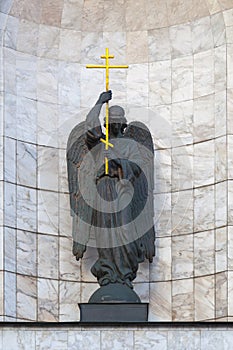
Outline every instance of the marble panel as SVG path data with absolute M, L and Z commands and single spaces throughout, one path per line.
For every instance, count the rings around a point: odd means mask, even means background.
M 4 208 L 5 210 L 4 205 L 5 205 L 4 202 L 5 198 L 4 197 L 6 196 L 3 196 L 4 190 L 4 182 L 2 181 L 0 181 L 0 223 L 2 224 L 4 220 Z
M 156 29 L 148 31 L 148 44 L 149 62 L 153 62 L 157 61 L 168 60 L 171 58 L 171 47 L 169 37 L 169 29 L 167 28 L 162 28 L 160 29 Z
M 150 282 L 170 280 L 171 278 L 171 267 L 172 257 L 171 242 L 171 238 L 167 237 L 162 237 L 164 238 L 157 238 L 155 243 L 156 249 L 156 256 L 154 257 L 153 264 L 150 264 L 149 268 L 150 268 Z
M 0 270 L 1 272 L 4 268 L 4 265 L 5 261 L 3 260 L 6 260 L 3 254 L 4 250 L 5 246 L 4 248 L 4 244 L 5 236 L 3 226 L 0 226 Z M 14 245 L 13 248 L 12 250 L 14 250 Z
M 219 2 L 221 6 L 222 10 L 232 9 L 232 1 L 230 0 L 219 0 Z
M 228 10 L 223 12 L 223 16 L 226 27 L 231 26 L 233 25 L 233 9 Z
M 134 290 L 140 298 L 141 302 L 148 303 L 149 303 L 149 299 L 150 285 L 149 283 L 142 282 L 144 283 L 135 283 L 133 284 L 134 288 Z
M 125 12 L 125 1 L 123 0 L 117 0 L 113 2 L 111 2 L 105 1 L 103 5 L 104 5 L 103 24 L 103 30 L 104 32 L 108 32 L 125 31 L 126 27 Z
M 114 58 L 113 61 L 109 61 L 114 64 L 119 65 L 123 64 L 123 65 L 127 64 L 126 57 L 126 47 L 127 49 L 126 43 L 126 39 L 127 37 L 126 32 L 121 31 L 118 29 L 117 31 L 111 32 L 104 32 L 103 35 L 103 47 L 109 47 L 110 49 L 110 54 L 114 54 Z M 112 84 L 112 74 L 115 72 L 120 71 L 118 70 L 113 69 L 110 73 L 111 77 L 111 86 Z M 118 0 L 110 5 L 114 6 L 117 1 L 123 1 L 121 0 Z M 123 70 L 119 70 L 124 72 L 127 71 L 123 69 Z
M 63 350 L 67 349 L 67 343 L 68 335 L 66 330 L 56 330 L 55 332 L 52 330 L 42 330 L 36 332 L 36 345 L 35 349 L 38 350 L 45 350 L 50 349 Z
M 81 26 L 82 31 L 91 32 L 96 31 L 94 32 L 99 32 L 103 31 L 103 26 L 104 4 L 103 0 L 88 0 L 83 3 L 82 23 L 82 28 Z
M 169 26 L 168 19 L 167 9 L 167 5 L 165 1 L 163 0 L 157 0 L 156 2 L 152 1 L 151 2 L 147 2 L 147 7 L 146 5 L 147 12 L 146 17 L 147 15 L 147 28 L 149 29 L 164 28 Z
M 75 258 L 72 253 L 72 243 L 73 245 L 71 238 L 61 237 L 59 240 L 59 277 L 61 280 L 80 281 L 81 279 L 81 261 L 77 262 Z M 83 259 L 82 260 L 82 264 L 83 266 L 86 257 L 86 253 Z M 93 280 L 96 281 L 96 279 Z
M 5 138 L 4 141 L 4 166 L 2 169 L 4 172 L 4 180 L 7 181 L 14 183 L 16 183 L 16 141 L 12 139 L 8 138 Z
M 215 165 L 215 147 L 214 140 L 210 140 L 210 141 L 203 142 L 195 144 L 194 145 L 194 187 L 197 187 L 207 185 L 214 183 L 215 173 L 214 175 Z
M 227 138 L 227 147 L 228 163 L 228 177 L 229 179 L 233 179 L 233 135 L 228 135 Z
M 15 227 L 16 227 L 16 186 L 10 183 L 4 183 L 4 223 L 6 226 Z
M 227 80 L 226 73 L 226 48 L 225 44 L 214 49 L 214 59 L 215 79 L 215 92 L 219 92 L 225 90 L 226 88 L 226 78 Z
M 58 309 L 59 305 L 58 288 L 58 281 L 54 280 L 45 279 L 39 278 L 38 281 L 38 321 L 53 321 L 57 322 L 59 317 L 58 315 L 59 311 Z M 61 348 L 64 349 L 64 347 Z
M 81 66 L 81 78 L 80 83 L 81 83 L 80 87 L 81 91 L 80 103 L 82 108 L 88 108 L 88 112 L 90 110 L 93 105 L 97 102 L 98 96 L 104 89 L 104 72 L 102 69 L 98 70 L 86 69 L 86 67 L 85 66 Z M 79 110 L 78 112 L 76 108 L 76 111 L 74 111 L 77 117 Z M 87 109 L 82 117 L 84 119 L 87 111 Z M 93 91 L 95 91 L 95 94 L 93 94 Z M 94 63 L 95 65 L 95 62 L 91 62 Z M 88 90 L 87 88 L 88 85 Z
M 63 236 L 71 237 L 72 231 L 72 218 L 70 214 L 70 199 L 68 194 L 59 194 L 59 234 Z
M 129 31 L 146 30 L 147 28 L 147 13 L 146 8 L 147 2 L 144 0 L 136 0 L 138 1 L 130 0 L 126 0 L 125 3 L 125 12 L 126 26 L 126 30 Z M 140 16 L 138 15 L 140 12 Z
M 101 331 L 99 330 L 83 330 L 82 332 L 78 332 L 75 330 L 69 330 L 68 333 L 68 349 L 72 350 L 76 350 L 77 348 L 77 344 L 79 344 L 81 349 L 87 349 L 100 350 L 101 348 Z
M 182 234 L 192 233 L 193 231 L 193 190 L 187 190 L 185 191 L 172 192 L 172 196 L 172 233 L 173 235 Z
M 172 125 L 172 146 L 175 147 L 187 144 L 189 144 L 193 143 L 193 101 L 192 100 L 188 101 L 180 102 L 172 104 L 172 113 L 171 117 Z
M 221 181 L 223 181 L 227 179 L 227 142 L 226 137 L 220 137 L 215 140 L 215 180 L 216 182 Z
M 233 112 L 233 89 L 228 89 L 227 92 L 227 125 L 228 133 L 229 133 L 233 134 L 233 118 L 231 117 Z
M 65 60 L 71 62 L 79 62 L 81 57 L 81 34 L 79 31 L 66 29 L 61 29 L 60 36 L 59 55 L 59 59 L 61 60 Z
M 148 32 L 146 31 L 133 31 L 131 32 L 127 32 L 127 50 L 126 48 L 127 56 L 127 63 L 130 64 L 136 64 L 148 62 Z
M 207 50 L 213 48 L 214 44 L 212 29 L 210 18 L 209 16 L 207 17 L 201 18 L 198 20 L 193 22 L 192 25 L 192 34 L 193 52 L 195 53 Z
M 148 115 L 149 119 L 146 124 L 147 124 L 149 128 L 153 138 L 155 146 L 155 149 L 161 148 L 162 149 L 171 148 L 172 142 L 172 135 L 171 112 L 171 107 L 170 105 L 166 105 L 164 106 L 158 106 L 150 107 Z
M 210 94 L 214 93 L 214 59 L 213 50 L 209 50 L 204 52 L 198 53 L 194 55 L 194 98 L 196 98 Z
M 192 188 L 193 186 L 193 154 L 194 152 L 193 145 L 187 145 L 189 146 L 185 146 L 174 148 L 172 150 L 172 190 L 174 191 L 178 191 Z
M 41 101 L 53 103 L 57 103 L 58 101 L 58 83 L 57 85 L 58 77 L 58 61 L 50 59 L 38 58 L 37 71 L 37 92 L 38 100 Z
M 17 52 L 16 61 L 16 75 L 17 91 L 17 95 L 20 96 L 27 97 L 25 98 L 36 100 L 37 98 L 37 58 L 34 56 L 30 55 L 26 53 L 21 53 Z
M 59 54 L 59 45 L 60 33 L 60 29 L 55 27 L 54 27 L 41 24 L 39 26 L 38 42 L 37 51 L 37 55 L 40 57 L 50 58 L 53 59 L 57 59 Z
M 89 299 L 95 291 L 99 288 L 99 284 L 97 282 L 93 283 L 88 282 L 84 283 L 81 283 L 81 303 L 87 303 Z
M 155 153 L 155 159 L 156 157 L 155 166 L 155 187 L 154 189 L 156 193 L 161 193 L 166 192 L 166 193 L 170 192 L 171 188 L 171 160 L 172 162 L 171 155 L 171 151 L 167 149 L 168 150 L 156 150 Z
M 37 177 L 37 159 L 36 146 L 28 143 L 18 142 L 17 143 L 17 181 L 20 185 L 24 185 L 32 187 L 36 187 Z
M 170 26 L 176 24 L 185 23 L 189 21 L 190 17 L 190 9 L 191 11 L 190 2 L 189 5 L 184 1 L 182 0 L 171 0 L 168 2 L 167 11 L 168 21 Z
M 3 271 L 0 271 L 0 315 L 3 315 L 4 313 L 4 285 L 3 281 L 4 279 L 4 275 Z M 0 343 L 0 349 L 2 350 L 1 345 L 1 340 Z M 0 336 L 1 338 L 1 334 L 0 332 Z
M 193 261 L 194 254 L 193 253 L 194 248 L 193 243 L 193 235 L 191 234 L 189 235 L 181 235 L 172 237 L 172 279 L 177 279 L 193 277 L 194 270 Z
M 17 44 L 17 50 L 23 52 L 33 55 L 36 55 L 37 51 L 38 42 L 39 30 L 39 25 L 30 21 L 30 22 L 23 19 L 19 23 L 18 29 Z
M 150 304 L 151 306 L 149 312 L 149 321 L 170 321 L 172 320 L 171 299 L 171 282 L 159 282 L 155 283 L 150 283 Z
M 68 62 L 70 63 L 65 62 L 61 62 L 59 63 L 58 86 L 58 95 L 59 103 L 63 105 L 68 104 L 68 105 L 72 105 L 77 108 L 80 107 L 80 66 L 78 63 Z M 66 52 L 70 52 L 68 49 Z
M 134 332 L 131 330 L 117 330 L 113 332 L 110 330 L 103 330 L 101 333 L 101 348 L 102 350 L 115 349 L 126 349 L 130 350 L 135 349 L 134 346 Z
M 232 344 L 233 334 L 231 330 L 226 330 L 228 331 L 222 330 L 214 330 L 210 332 L 209 330 L 203 330 L 201 333 L 201 340 L 202 348 L 205 349 L 211 350 L 223 348 L 225 350 L 230 350 L 232 346 Z
M 36 143 L 37 125 L 37 109 L 36 102 L 35 100 L 23 97 L 18 97 L 17 100 L 17 115 L 16 113 L 17 118 L 16 123 L 17 121 L 17 139 L 22 141 Z
M 104 62 L 102 58 L 101 60 L 101 55 L 102 55 L 106 54 L 103 48 L 103 34 L 102 32 L 98 33 L 91 31 L 93 32 L 82 32 L 81 43 L 81 63 L 84 64 L 103 64 Z M 85 72 L 92 71 L 92 70 L 93 69 L 88 70 L 87 71 L 85 67 Z M 92 74 L 96 74 L 99 70 L 94 73 L 92 72 Z M 109 53 L 112 54 L 112 52 Z
M 233 58 L 233 44 L 228 44 L 227 47 L 227 88 L 233 88 L 233 64 L 232 66 Z
M 227 224 L 227 184 L 226 182 L 222 182 L 215 185 L 215 210 L 215 226 L 218 227 L 223 226 Z
M 221 8 L 219 4 L 218 0 L 207 0 L 207 4 L 209 9 L 209 11 L 211 15 L 220 11 L 221 11 Z
M 17 329 L 19 330 L 10 330 L 6 329 L 8 330 L 4 330 L 2 337 L 2 345 L 4 347 L 0 349 L 15 350 L 15 349 L 19 350 L 35 350 L 35 342 L 36 332 L 33 330 L 26 330 L 28 331 Z
M 51 0 L 49 1 L 45 0 L 41 0 L 41 23 L 53 26 L 60 27 L 61 23 L 62 13 L 63 8 L 64 0 Z
M 145 350 L 147 349 L 151 349 L 156 346 L 156 350 L 167 350 L 167 332 L 162 330 L 154 332 L 155 331 L 149 330 L 137 330 L 136 329 L 134 338 L 135 344 L 134 350 L 138 349 L 137 350 L 141 349 Z
M 214 319 L 215 315 L 215 290 L 214 286 L 215 286 L 214 276 L 206 276 L 202 277 L 199 277 L 194 280 L 195 292 L 194 299 L 195 297 L 195 321 L 208 320 Z
M 37 23 L 40 23 L 41 19 L 41 2 L 40 2 L 33 0 L 23 0 L 22 2 L 21 0 L 22 12 L 20 18 L 28 19 L 26 20 Z
M 183 56 L 192 55 L 192 37 L 191 24 L 187 23 L 189 24 L 184 24 L 170 27 L 170 34 L 171 50 L 172 58 L 175 58 Z
M 226 227 L 222 227 L 215 230 L 215 265 L 216 273 L 223 271 L 225 271 L 227 268 L 227 229 Z
M 46 102 L 42 102 L 38 101 L 37 106 L 37 128 L 38 132 L 37 137 L 37 141 L 39 145 L 42 145 L 54 147 L 58 147 L 58 106 L 55 104 L 48 103 Z
M 78 303 L 80 302 L 80 283 L 67 281 L 60 281 L 59 286 L 59 321 L 62 322 L 73 321 L 77 321 L 80 319 Z
M 17 43 L 18 28 L 19 24 L 19 19 L 11 16 L 8 16 L 5 30 L 4 41 L 4 46 L 9 48 L 16 49 Z
M 210 94 L 212 95 L 205 96 L 194 100 L 194 124 L 193 131 L 194 141 L 197 142 L 207 140 L 215 137 L 215 123 L 214 104 L 215 100 L 213 99 L 215 98 L 214 94 Z
M 17 233 L 17 272 L 21 274 L 26 275 L 36 276 L 37 272 L 37 238 L 35 234 L 36 233 L 34 233 L 18 230 Z
M 228 224 L 232 225 L 233 223 L 233 181 L 229 181 L 228 184 Z
M 37 229 L 37 218 L 36 197 L 36 190 L 28 188 L 21 186 L 17 186 L 17 226 L 19 229 L 32 231 L 36 231 Z
M 227 255 L 228 269 L 231 270 L 233 269 L 233 226 L 228 226 L 227 231 L 228 229 L 227 238 L 227 251 L 226 249 Z
M 10 11 L 10 13 L 9 14 L 16 17 L 21 17 L 23 8 L 22 4 L 23 5 L 25 1 L 26 0 L 22 0 L 22 2 L 20 3 L 16 2 L 18 1 L 13 1 Z
M 226 103 L 227 105 L 226 93 L 226 89 L 225 91 L 219 92 L 215 94 L 215 112 L 214 110 L 215 118 L 215 137 L 226 135 L 227 125 L 227 119 L 226 114 L 227 110 Z
M 4 255 L 2 255 L 2 261 L 4 258 L 4 264 L 5 270 L 12 272 L 16 272 L 16 230 L 11 228 L 5 227 L 4 229 Z M 1 269 L 3 270 L 3 265 Z M 3 235 L 3 232 L 1 232 L 2 233 Z
M 194 234 L 194 268 L 195 276 L 197 276 L 213 274 L 215 269 L 215 236 L 214 231 L 210 230 L 211 231 L 207 231 Z
M 227 272 L 221 272 L 223 273 L 216 274 L 216 299 L 216 306 L 215 304 L 216 312 L 216 317 L 224 317 L 228 315 L 228 309 L 227 290 Z
M 137 273 L 137 277 L 136 282 L 149 282 L 149 266 L 150 264 L 148 260 L 143 261 L 145 262 L 139 264 L 139 267 Z
M 233 314 L 233 271 L 228 271 L 228 316 L 232 316 Z
M 16 316 L 16 276 L 14 273 L 6 272 L 4 274 L 4 308 L 5 316 L 17 317 Z
M 61 23 L 61 27 L 69 29 L 77 30 L 81 30 L 82 10 L 83 2 L 85 1 L 81 0 L 64 0 Z
M 154 207 L 155 213 L 154 217 L 156 232 L 158 237 L 168 236 L 171 235 L 171 213 L 172 215 L 171 206 L 171 194 L 169 193 L 163 193 L 161 194 L 155 194 L 154 197 Z
M 59 188 L 60 192 L 64 192 L 67 193 L 68 191 L 68 182 L 67 165 L 66 154 L 66 150 L 62 149 L 60 149 L 59 152 Z M 69 209 L 69 206 L 66 208 Z M 67 138 L 68 140 L 68 137 Z M 64 201 L 63 202 L 64 204 Z
M 202 187 L 194 190 L 194 232 L 200 231 L 204 231 L 209 229 L 213 229 L 215 224 L 215 220 L 214 219 L 215 215 L 214 194 L 214 186 L 205 186 L 207 187 Z
M 233 30 L 233 26 L 229 26 L 231 27 L 226 27 L 226 40 L 228 44 L 233 44 L 233 38 L 232 40 Z
M 59 198 L 58 193 L 51 192 L 47 191 L 39 191 L 38 194 L 38 228 L 39 232 L 45 233 L 49 233 L 55 235 L 59 234 L 58 233 L 58 209 L 59 205 L 58 200 Z
M 178 58 L 173 60 L 172 63 L 172 101 L 174 102 L 178 102 L 192 99 L 193 97 L 193 59 L 190 55 L 186 57 Z
M 38 235 L 38 276 L 48 278 L 58 279 L 59 269 L 59 263 L 58 259 L 59 255 L 58 238 L 56 237 L 51 236 L 47 235 Z
M 98 258 L 98 253 L 96 248 L 90 247 L 88 246 L 86 251 L 81 261 L 81 280 L 84 282 L 96 282 L 96 278 L 91 272 L 91 268 L 94 264 Z M 71 258 L 75 259 L 74 257 Z
M 193 279 L 186 279 L 182 280 L 172 281 L 172 320 L 175 321 L 189 321 L 189 322 L 194 320 L 194 283 Z
M 137 106 L 137 105 L 141 107 L 148 106 L 148 65 L 146 64 L 134 64 L 136 65 L 131 65 L 127 71 L 127 104 L 130 105 Z
M 11 8 L 12 4 L 12 0 L 6 0 L 3 2 L 1 2 L 0 7 L 0 12 L 7 14 L 8 14 Z
M 201 331 L 197 329 L 198 330 L 187 330 L 189 331 L 182 330 L 178 330 L 174 332 L 169 330 L 168 335 L 168 349 L 177 350 L 181 349 L 184 350 L 197 350 L 201 349 Z
M 220 13 L 214 14 L 211 18 L 211 24 L 214 42 L 214 47 L 217 47 L 222 45 L 225 44 L 226 40 L 226 30 L 224 21 L 223 14 L 221 11 Z
M 161 105 L 167 104 L 171 103 L 171 62 L 169 61 L 160 61 L 158 62 L 154 62 L 149 65 L 149 102 L 150 106 Z
M 58 175 L 59 159 L 59 155 L 58 150 L 53 148 L 47 147 L 40 147 L 39 145 L 38 150 L 38 187 L 44 189 L 56 191 L 58 190 Z
M 4 84 L 5 90 L 7 94 L 6 95 L 5 100 L 7 100 L 11 103 L 11 107 L 14 107 L 16 99 L 17 88 L 16 69 L 16 54 L 13 50 L 5 48 L 3 52 L 3 55 L 2 64 L 4 64 Z M 15 115 L 15 110 L 10 109 L 10 105 L 6 105 L 5 108 L 5 114 L 8 114 L 10 118 L 10 122 L 14 119 Z M 9 121 L 5 125 L 6 129 L 9 122 Z
M 124 107 L 126 110 L 127 106 L 127 92 L 126 94 L 127 88 L 127 69 L 112 69 L 110 75 L 111 85 L 111 89 L 113 89 L 113 95 L 112 93 L 113 98 L 113 102 L 111 103 L 117 104 Z M 121 62 L 125 62 L 125 59 L 124 61 Z
M 17 275 L 17 317 L 19 318 L 36 321 L 37 309 L 37 282 L 36 278 L 32 277 Z
M 0 12 L 0 30 L 4 30 L 5 29 L 8 17 L 7 14 Z

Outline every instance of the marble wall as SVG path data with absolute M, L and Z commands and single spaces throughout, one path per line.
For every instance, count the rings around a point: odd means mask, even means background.
M 106 46 L 115 57 L 114 64 L 128 64 L 130 69 L 111 72 L 110 81 L 114 103 L 125 106 L 129 119 L 143 120 L 149 127 L 154 138 L 156 167 L 155 194 L 156 256 L 152 265 L 142 264 L 134 286 L 142 300 L 150 303 L 149 321 L 168 321 L 231 320 L 233 316 L 233 262 L 233 242 L 231 233 L 233 225 L 233 178 L 232 163 L 233 124 L 231 120 L 233 89 L 233 5 L 232 0 L 153 0 L 114 0 L 69 0 L 33 1 L 6 0 L 0 2 L 0 35 L 1 39 L 0 92 L 1 137 L 0 210 L 0 314 L 2 320 L 53 321 L 75 321 L 79 319 L 78 302 L 86 302 L 98 285 L 89 270 L 96 256 L 96 250 L 89 248 L 82 262 L 76 262 L 72 255 L 71 224 L 65 154 L 67 138 L 73 126 L 83 119 L 105 86 L 103 71 L 85 69 L 86 63 L 99 63 Z
M 233 336 L 232 328 L 222 327 L 199 327 L 188 328 L 179 326 L 170 328 L 163 326 L 159 326 L 146 328 L 132 327 L 124 328 L 117 326 L 114 329 L 110 327 L 99 327 L 96 329 L 92 327 L 47 327 L 46 329 L 38 327 L 21 327 L 17 329 L 12 327 L 6 327 L 0 331 L 0 349 L 16 350 L 45 350 L 53 348 L 64 350 L 88 349 L 99 350 L 107 350 L 111 348 L 115 350 L 125 349 L 130 350 L 145 350 L 149 349 L 168 350 L 215 350 L 219 349 L 226 350 L 231 350 L 232 346 Z

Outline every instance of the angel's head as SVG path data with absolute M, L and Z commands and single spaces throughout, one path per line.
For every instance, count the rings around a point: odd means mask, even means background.
M 109 130 L 111 135 L 116 137 L 120 134 L 122 134 L 124 130 L 127 126 L 127 121 L 125 117 L 125 112 L 123 108 L 119 106 L 115 105 L 116 106 L 111 106 L 109 109 Z M 104 125 L 106 128 L 106 118 L 104 118 Z

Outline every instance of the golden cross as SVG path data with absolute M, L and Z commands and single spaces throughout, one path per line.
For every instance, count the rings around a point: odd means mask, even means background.
M 106 71 L 106 91 L 110 90 L 109 89 L 109 69 L 115 68 L 113 69 L 120 68 L 128 68 L 128 66 L 126 65 L 109 65 L 109 59 L 113 59 L 114 57 L 113 55 L 109 55 L 109 50 L 107 47 L 105 50 L 105 55 L 103 55 L 99 56 L 103 59 L 105 59 L 105 65 L 90 65 L 92 64 L 86 65 L 86 68 L 95 68 L 99 69 L 99 68 L 103 69 L 103 67 Z M 105 150 L 108 150 L 108 146 L 113 147 L 113 144 L 109 142 L 109 106 L 107 102 L 106 105 L 106 119 L 105 123 L 106 127 L 106 133 L 105 140 L 101 138 L 100 140 L 105 144 Z M 105 173 L 108 174 L 108 159 L 109 158 L 105 157 Z

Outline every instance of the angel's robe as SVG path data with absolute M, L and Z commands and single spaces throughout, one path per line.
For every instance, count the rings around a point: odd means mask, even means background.
M 99 257 L 91 269 L 92 273 L 96 276 L 100 285 L 105 285 L 109 283 L 122 283 L 132 287 L 131 281 L 135 280 L 139 262 L 145 261 L 145 248 L 141 239 L 137 237 L 136 232 L 137 228 L 134 224 L 134 218 L 135 214 L 131 202 L 134 190 L 134 184 L 140 176 L 141 172 L 141 159 L 140 153 L 137 148 L 137 142 L 133 143 L 122 138 L 113 138 L 109 141 L 114 145 L 113 149 L 109 147 L 108 155 L 109 161 L 109 174 L 105 175 L 104 156 L 105 156 L 104 145 L 99 139 L 104 137 L 99 120 L 96 127 L 96 117 L 87 121 L 86 144 L 92 152 L 95 159 L 95 178 L 97 191 L 99 195 L 96 204 L 97 210 L 92 210 L 92 224 L 94 228 L 97 249 Z M 108 212 L 106 212 L 106 200 L 108 204 Z M 138 203 L 138 207 L 143 206 L 143 203 Z

